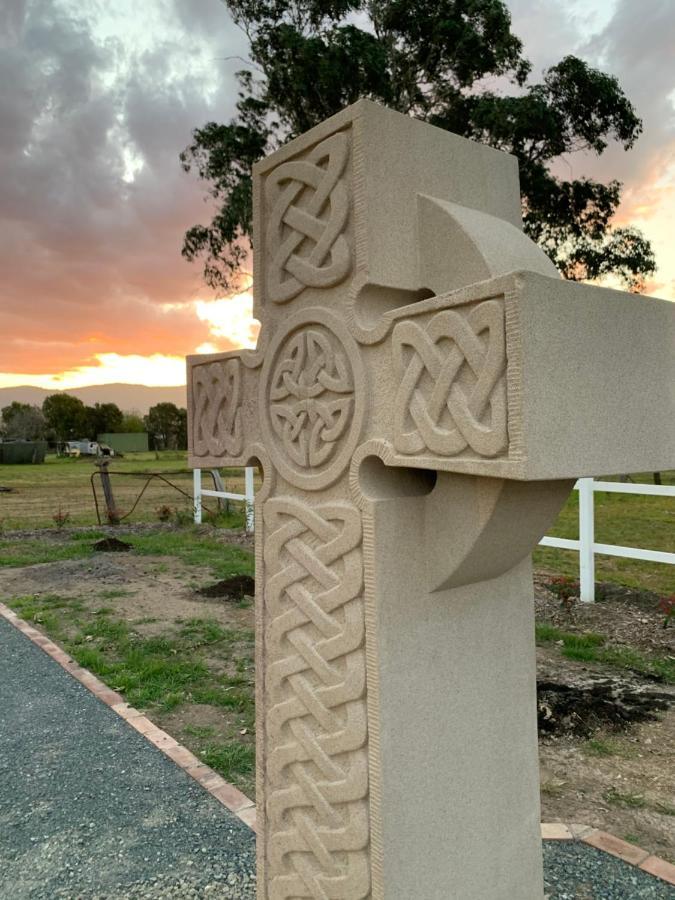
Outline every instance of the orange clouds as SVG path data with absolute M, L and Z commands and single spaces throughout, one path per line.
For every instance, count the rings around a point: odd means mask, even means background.
M 9 337 L 3 347 L 0 375 L 0 388 L 28 383 L 41 387 L 68 388 L 115 382 L 153 385 L 175 385 L 185 383 L 184 356 L 196 352 L 213 352 L 254 345 L 259 325 L 251 318 L 252 298 L 248 291 L 229 298 L 168 303 L 144 309 L 130 308 L 116 316 L 107 310 L 78 318 L 79 327 L 70 322 L 62 327 L 71 340 L 53 340 L 53 333 L 59 330 L 49 320 L 40 322 L 30 338 Z M 101 329 L 95 333 L 86 333 L 95 320 Z
M 208 302 L 199 300 L 195 304 L 196 313 L 200 321 L 208 323 L 212 339 L 225 339 L 234 347 L 251 347 L 255 345 L 260 326 L 252 317 L 252 295 L 248 290 L 231 297 Z

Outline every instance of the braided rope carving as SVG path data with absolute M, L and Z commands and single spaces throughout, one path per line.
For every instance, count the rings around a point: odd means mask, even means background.
M 349 154 L 348 136 L 344 133 L 336 133 L 317 145 L 306 158 L 282 163 L 267 177 L 266 188 L 273 200 L 267 231 L 267 248 L 270 255 L 267 276 L 268 295 L 273 302 L 284 303 L 294 298 L 306 287 L 326 288 L 338 283 L 347 275 L 351 267 L 351 251 L 344 232 L 349 214 L 349 195 L 343 175 Z
M 241 424 L 241 369 L 239 359 L 231 358 L 193 367 L 192 374 L 193 404 L 194 402 L 193 448 L 195 456 L 239 456 L 243 448 L 243 434 Z
M 429 451 L 442 456 L 453 456 L 469 448 L 480 456 L 493 457 L 503 452 L 508 444 L 506 390 L 506 353 L 503 307 L 499 300 L 486 300 L 474 306 L 468 314 L 450 310 L 436 313 L 425 328 L 413 321 L 400 322 L 394 329 L 392 339 L 394 365 L 400 380 L 394 404 L 394 444 L 401 453 L 414 454 Z
M 334 502 L 311 506 L 291 497 L 269 499 L 264 505 L 266 582 L 265 607 L 268 618 L 265 631 L 267 713 L 266 741 L 271 750 L 266 760 L 267 863 L 268 899 L 313 898 L 317 900 L 356 900 L 370 896 L 366 682 L 361 524 L 359 511 L 347 503 Z

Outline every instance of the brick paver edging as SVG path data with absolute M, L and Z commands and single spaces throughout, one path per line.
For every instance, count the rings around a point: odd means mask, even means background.
M 574 840 L 582 842 L 610 854 L 663 880 L 670 884 L 675 885 L 675 866 L 663 859 L 650 853 L 644 849 L 620 839 L 606 832 L 589 826 L 577 824 L 549 823 L 541 823 L 542 839 L 547 840 Z
M 254 831 L 256 830 L 256 809 L 253 801 L 224 779 L 168 734 L 159 728 L 140 712 L 124 702 L 122 696 L 108 687 L 89 671 L 81 667 L 62 649 L 39 631 L 20 618 L 8 607 L 0 602 L 0 615 L 20 631 L 156 747 Z M 573 840 L 580 841 L 610 854 L 675 886 L 675 866 L 643 849 L 596 828 L 579 824 L 541 823 L 541 832 L 543 840 Z

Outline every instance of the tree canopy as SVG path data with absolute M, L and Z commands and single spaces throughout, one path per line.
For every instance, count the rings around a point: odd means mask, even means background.
M 114 403 L 95 403 L 93 407 L 86 407 L 87 434 L 91 440 L 97 440 L 99 434 L 106 433 L 120 433 L 123 429 L 123 423 L 124 415 L 118 406 Z
M 84 438 L 87 434 L 87 409 L 80 399 L 66 393 L 57 393 L 44 398 L 42 409 L 48 427 L 58 441 L 64 441 Z
M 43 401 L 42 410 L 49 431 L 56 440 L 63 441 L 87 438 L 93 441 L 97 440 L 99 434 L 123 431 L 124 414 L 115 403 L 96 403 L 92 406 L 87 406 L 78 398 L 66 393 L 58 393 L 49 396 Z
M 202 258 L 205 281 L 215 289 L 233 289 L 250 249 L 252 209 L 251 165 L 279 146 L 360 98 L 369 98 L 435 125 L 512 153 L 519 159 L 524 229 L 539 244 L 566 278 L 577 280 L 616 275 L 630 290 L 640 290 L 657 266 L 648 240 L 634 227 L 614 227 L 611 223 L 621 198 L 621 184 L 615 180 L 605 183 L 586 178 L 565 180 L 552 172 L 552 162 L 582 149 L 600 155 L 613 140 L 630 150 L 642 130 L 641 120 L 616 79 L 569 55 L 543 73 L 542 81 L 534 81 L 520 40 L 512 33 L 510 15 L 503 0 L 273 0 L 228 0 L 227 7 L 250 41 L 250 67 L 237 73 L 240 86 L 236 117 L 227 124 L 209 122 L 194 130 L 191 143 L 181 154 L 182 167 L 205 180 L 218 209 L 209 225 L 197 224 L 186 232 L 182 252 L 188 262 Z
M 170 402 L 161 402 L 151 407 L 144 421 L 152 443 L 155 449 L 187 449 L 187 411 Z
M 46 424 L 45 419 L 39 407 L 15 401 L 1 409 L 2 426 L 0 430 L 2 437 L 8 440 L 27 440 L 31 441 L 44 439 L 46 431 Z

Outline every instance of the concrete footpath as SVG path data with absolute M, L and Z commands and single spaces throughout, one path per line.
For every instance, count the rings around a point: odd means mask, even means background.
M 0 616 L 0 900 L 190 900 L 255 897 L 255 836 L 249 827 L 5 619 Z M 544 842 L 545 896 L 551 900 L 675 900 L 675 887 L 607 853 L 577 841 L 549 840 Z

